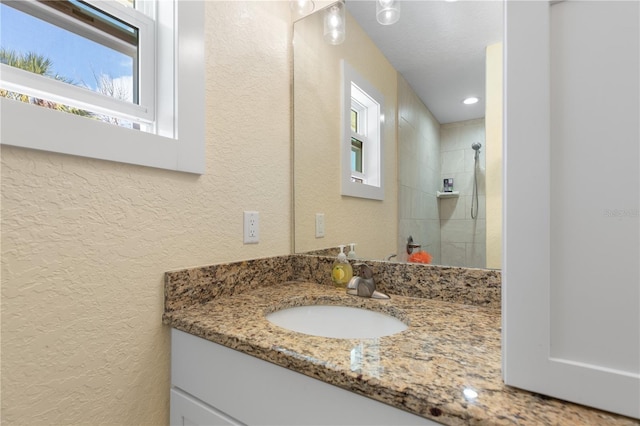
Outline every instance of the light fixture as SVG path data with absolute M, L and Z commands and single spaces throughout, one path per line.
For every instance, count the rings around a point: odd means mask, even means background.
M 479 98 L 475 97 L 469 97 L 465 99 L 464 98 L 463 103 L 466 105 L 471 105 L 477 103 L 479 100 Z
M 400 16 L 400 0 L 376 0 L 376 17 L 378 22 L 383 25 L 390 25 L 395 23 L 399 20 Z
M 311 0 L 290 0 L 290 7 L 293 12 L 300 16 L 306 15 L 310 13 L 314 10 L 315 6 L 314 2 Z
M 345 6 L 344 1 L 338 1 L 325 9 L 324 20 L 324 38 L 327 43 L 334 45 L 341 44 L 345 39 Z

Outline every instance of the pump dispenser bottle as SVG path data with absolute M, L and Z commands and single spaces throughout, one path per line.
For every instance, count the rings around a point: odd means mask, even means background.
M 350 250 L 347 255 L 347 258 L 350 259 L 356 259 L 357 256 L 356 255 L 355 249 L 356 243 L 350 243 L 349 246 L 350 246 Z
M 337 259 L 333 265 L 331 277 L 335 287 L 344 289 L 353 276 L 353 270 L 351 265 L 348 261 L 344 251 L 345 245 L 339 245 L 340 251 L 338 255 Z

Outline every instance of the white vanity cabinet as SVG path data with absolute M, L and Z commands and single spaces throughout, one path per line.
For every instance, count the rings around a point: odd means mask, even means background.
M 170 424 L 173 426 L 203 426 L 207 425 L 216 426 L 239 426 L 243 424 L 203 402 L 198 400 L 177 388 L 172 388 L 170 392 Z
M 356 394 L 287 369 L 172 328 L 171 377 L 171 425 L 310 425 L 314 424 L 335 425 L 437 425 L 438 423 Z

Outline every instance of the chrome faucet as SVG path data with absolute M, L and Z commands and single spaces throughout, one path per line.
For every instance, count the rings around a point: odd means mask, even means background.
M 359 275 L 352 277 L 347 286 L 347 294 L 363 297 L 379 299 L 390 299 L 389 296 L 375 290 L 375 284 L 371 267 L 364 263 L 357 263 L 353 265 L 360 270 Z

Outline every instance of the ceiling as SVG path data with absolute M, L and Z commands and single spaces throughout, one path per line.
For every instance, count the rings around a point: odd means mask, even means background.
M 443 0 L 401 0 L 401 17 L 396 24 L 385 26 L 378 24 L 375 17 L 376 7 L 374 0 L 346 0 L 346 6 L 351 14 L 393 65 L 404 77 L 436 118 L 441 124 L 484 117 L 485 93 L 485 46 L 502 41 L 503 29 L 503 2 L 498 0 L 488 1 L 484 0 L 447 2 Z M 481 98 L 476 105 L 463 105 L 462 100 L 470 96 Z

